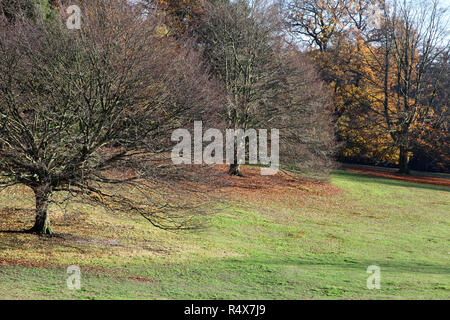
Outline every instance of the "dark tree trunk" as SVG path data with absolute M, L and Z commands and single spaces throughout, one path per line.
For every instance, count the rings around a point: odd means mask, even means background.
M 230 168 L 229 169 L 228 174 L 234 176 L 238 176 L 242 177 L 243 176 L 240 170 L 240 164 L 230 164 Z
M 50 226 L 50 221 L 48 215 L 49 197 L 50 199 L 51 192 L 49 189 L 42 187 L 38 187 L 34 189 L 36 206 L 36 214 L 35 223 L 33 227 L 27 231 L 41 235 L 50 235 L 52 234 Z
M 399 173 L 405 174 L 409 174 L 409 166 L 408 168 L 409 162 L 408 151 L 406 147 L 400 147 L 399 167 Z

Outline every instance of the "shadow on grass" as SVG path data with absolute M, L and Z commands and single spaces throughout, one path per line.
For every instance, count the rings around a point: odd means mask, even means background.
M 263 260 L 251 259 L 253 260 L 237 261 L 228 261 L 228 263 L 244 263 L 251 266 L 260 265 L 270 265 L 308 267 L 332 266 L 340 269 L 359 270 L 365 273 L 369 266 L 375 265 L 380 267 L 382 272 L 384 271 L 389 272 L 414 273 L 433 274 L 447 275 L 450 271 L 450 267 L 443 265 L 433 264 L 435 263 L 410 262 L 396 261 L 395 259 L 391 260 L 382 259 L 378 260 L 356 260 L 349 262 L 343 260 L 337 261 L 325 261 L 303 260 L 285 259 L 287 260 L 279 259 L 271 259 Z M 241 266 L 238 268 L 242 268 L 242 264 Z
M 29 234 L 31 233 L 27 230 L 0 230 L 0 234 Z
M 45 234 L 38 234 L 28 229 L 23 229 L 25 230 L 0 230 L 0 234 L 16 234 L 33 235 L 45 238 L 50 238 L 65 239 L 63 234 L 57 233 L 52 233 L 51 235 Z
M 418 188 L 430 190 L 435 191 L 443 191 L 450 192 L 450 187 L 441 186 L 430 184 L 425 184 L 398 180 L 386 178 L 376 177 L 369 174 L 349 172 L 347 171 L 337 171 L 333 173 L 335 176 L 346 177 L 351 178 L 353 182 L 368 183 L 373 183 L 386 185 L 396 187 L 414 188 Z

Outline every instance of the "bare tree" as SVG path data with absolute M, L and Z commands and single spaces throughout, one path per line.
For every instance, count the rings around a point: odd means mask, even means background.
M 286 40 L 278 6 L 269 6 L 260 1 L 251 2 L 242 0 L 236 2 L 216 1 L 206 6 L 205 13 L 195 30 L 200 44 L 204 50 L 205 59 L 210 67 L 211 75 L 222 83 L 225 95 L 223 114 L 227 126 L 234 129 L 261 128 L 275 128 L 280 129 L 281 142 L 280 157 L 285 169 L 305 167 L 306 162 L 312 163 L 314 158 L 324 159 L 314 163 L 323 165 L 327 162 L 332 151 L 333 131 L 328 110 L 330 104 L 328 91 L 322 85 L 308 59 Z M 229 175 L 241 175 L 239 163 L 230 164 Z
M 178 210 L 179 205 L 170 202 L 168 197 L 158 194 L 167 191 L 175 197 L 183 190 L 178 188 L 183 175 L 183 168 L 176 168 L 167 161 L 166 152 L 170 147 L 171 131 L 193 119 L 199 118 L 212 103 L 207 77 L 202 69 L 199 56 L 186 41 L 177 43 L 158 32 L 161 22 L 159 14 L 150 10 L 142 12 L 130 2 L 119 0 L 98 1 L 94 0 L 80 5 L 83 13 L 81 30 L 68 30 L 64 22 L 65 12 L 61 11 L 62 20 L 47 22 L 39 18 L 33 22 L 22 15 L 12 24 L 4 16 L 0 16 L 0 186 L 25 185 L 34 191 L 36 206 L 36 224 L 28 231 L 40 234 L 51 234 L 48 207 L 56 192 L 70 198 L 75 197 L 88 199 L 112 209 L 139 213 L 155 225 L 164 228 L 180 228 L 191 227 L 193 221 L 186 211 Z M 183 182 L 187 190 L 196 175 L 188 175 L 188 182 Z M 135 192 L 120 192 L 121 185 Z M 166 202 L 160 205 L 153 201 L 155 197 Z

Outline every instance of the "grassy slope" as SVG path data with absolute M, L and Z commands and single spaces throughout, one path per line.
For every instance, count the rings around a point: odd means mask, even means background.
M 52 210 L 54 228 L 63 234 L 63 238 L 41 238 L 34 236 L 10 233 L 0 233 L 0 298 L 8 299 L 47 298 L 107 299 L 111 298 L 136 299 L 319 299 L 327 298 L 363 299 L 430 299 L 445 299 L 450 297 L 450 227 L 450 189 L 446 188 L 370 177 L 338 170 L 332 177 L 332 183 L 343 190 L 339 195 L 321 196 L 309 191 L 302 198 L 287 195 L 279 200 L 264 197 L 239 203 L 229 202 L 220 214 L 211 217 L 211 227 L 203 232 L 177 234 L 154 229 L 139 217 L 111 215 L 102 211 L 77 205 L 64 212 L 59 207 Z M 20 229 L 32 223 L 33 213 L 26 208 L 33 208 L 30 199 L 22 200 L 24 190 L 16 188 L 0 194 L 0 229 Z M 79 265 L 82 270 L 82 291 L 66 290 L 66 268 L 70 265 Z M 367 269 L 369 265 L 381 266 L 381 290 L 366 289 Z

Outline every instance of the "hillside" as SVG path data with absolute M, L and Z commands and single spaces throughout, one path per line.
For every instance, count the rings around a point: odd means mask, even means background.
M 50 238 L 18 233 L 31 224 L 34 218 L 31 193 L 21 187 L 10 188 L 0 194 L 0 298 L 7 299 L 299 299 L 446 299 L 450 292 L 449 272 L 450 208 L 450 190 L 448 186 L 390 179 L 346 169 L 334 172 L 329 183 L 299 182 L 280 174 L 273 177 L 261 177 L 255 169 L 245 167 L 245 178 L 229 177 L 231 185 L 220 191 L 223 196 L 219 211 L 209 217 L 209 227 L 205 230 L 175 233 L 156 229 L 138 216 L 112 214 L 99 209 L 76 204 L 63 208 L 53 206 L 50 211 L 55 236 Z M 81 267 L 81 290 L 70 291 L 66 288 L 67 268 L 70 264 Z M 366 270 L 371 264 L 381 267 L 381 290 L 368 290 Z

